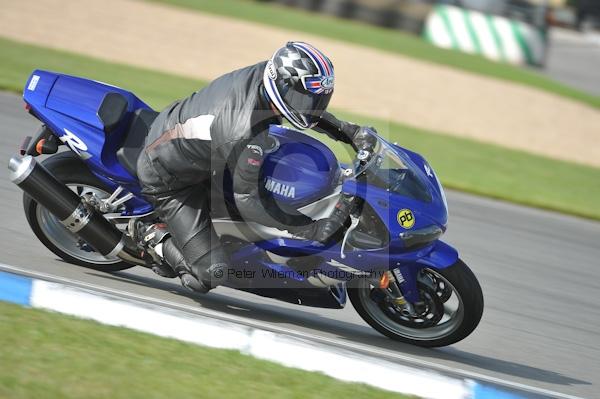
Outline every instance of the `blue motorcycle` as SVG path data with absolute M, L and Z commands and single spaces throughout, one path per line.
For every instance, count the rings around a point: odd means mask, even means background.
M 326 246 L 295 238 L 283 231 L 245 222 L 227 207 L 211 209 L 213 225 L 230 258 L 229 271 L 222 278 L 225 286 L 300 305 L 342 309 L 348 297 L 361 317 L 376 330 L 393 339 L 425 347 L 448 346 L 468 336 L 478 326 L 483 310 L 483 295 L 477 279 L 453 248 L 439 240 L 447 225 L 447 204 L 443 189 L 432 168 L 422 156 L 391 143 L 372 132 L 376 144 L 373 151 L 360 151 L 351 165 L 341 164 L 329 148 L 314 138 L 282 126 L 271 126 L 272 145 L 263 168 L 264 191 L 281 206 L 295 209 L 315 219 L 330 216 L 341 195 L 353 198 L 344 230 L 334 242 Z M 111 272 L 138 266 L 151 268 L 164 260 L 140 239 L 139 229 L 159 221 L 150 204 L 144 200 L 136 174 L 136 161 L 148 131 L 157 113 L 130 92 L 99 82 L 37 69 L 32 73 L 24 89 L 25 108 L 43 124 L 35 137 L 26 137 L 17 156 L 10 159 L 11 180 L 24 190 L 24 209 L 30 226 L 40 241 L 49 249 L 67 262 L 102 271 Z M 54 154 L 37 163 L 36 156 Z

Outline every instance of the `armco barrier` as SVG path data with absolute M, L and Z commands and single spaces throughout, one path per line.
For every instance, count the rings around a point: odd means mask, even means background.
M 495 61 L 501 61 L 519 65 L 540 65 L 544 63 L 546 48 L 546 35 L 542 30 L 524 22 L 498 16 L 494 16 L 449 5 L 439 5 L 434 7 L 427 18 L 423 32 L 425 39 L 436 46 L 448 49 L 452 49 L 474 54 L 478 54 Z

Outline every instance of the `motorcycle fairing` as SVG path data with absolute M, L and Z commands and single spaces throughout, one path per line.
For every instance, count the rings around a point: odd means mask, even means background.
M 377 249 L 362 249 L 356 252 L 346 247 L 343 252 L 340 244 L 325 247 L 301 240 L 286 238 L 279 238 L 257 242 L 257 247 L 284 257 L 317 256 L 323 259 L 318 269 L 337 276 L 339 280 L 349 280 L 362 274 L 398 268 L 407 277 L 401 287 L 408 300 L 419 301 L 416 283 L 416 275 L 421 268 L 428 267 L 441 269 L 453 265 L 458 259 L 457 250 L 437 239 L 426 245 L 416 249 L 406 249 L 399 237 L 400 233 L 407 231 L 398 224 L 396 215 L 402 209 L 410 208 L 415 213 L 415 224 L 410 230 L 414 231 L 434 225 L 445 229 L 446 219 L 445 205 L 440 195 L 429 203 L 415 200 L 402 196 L 350 179 L 343 183 L 342 192 L 363 198 L 376 212 L 390 233 L 390 245 Z M 436 183 L 431 181 L 432 186 Z M 435 215 L 430 217 L 425 215 Z
M 128 202 L 126 214 L 142 214 L 151 211 L 151 206 L 140 197 L 140 186 L 136 179 L 125 170 L 116 158 L 116 151 L 121 144 L 134 111 L 141 108 L 151 109 L 130 92 L 100 82 L 42 70 L 34 70 L 25 87 L 23 97 L 26 103 L 31 107 L 30 111 L 45 124 L 86 163 L 92 172 L 105 184 L 114 190 L 120 185 L 137 196 Z M 108 132 L 99 113 L 104 100 L 117 95 L 124 99 L 126 103 L 123 112 Z

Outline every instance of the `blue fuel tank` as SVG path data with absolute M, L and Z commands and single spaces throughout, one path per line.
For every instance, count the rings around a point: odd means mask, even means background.
M 270 134 L 276 141 L 275 147 L 265 160 L 263 167 L 263 180 L 264 188 L 272 194 L 276 201 L 297 208 L 307 205 L 330 194 L 339 183 L 341 169 L 337 159 L 332 151 L 323 143 L 303 133 L 274 124 L 270 129 Z

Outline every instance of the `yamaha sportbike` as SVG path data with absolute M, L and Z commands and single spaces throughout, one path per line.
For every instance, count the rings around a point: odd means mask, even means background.
M 283 207 L 291 207 L 315 219 L 326 217 L 332 213 L 341 194 L 352 198 L 352 206 L 348 208 L 344 229 L 334 242 L 325 246 L 293 237 L 286 232 L 245 222 L 227 212 L 212 211 L 211 217 L 214 227 L 230 258 L 229 269 L 222 285 L 264 296 L 307 306 L 342 309 L 348 298 L 360 316 L 375 329 L 393 339 L 425 347 L 449 345 L 465 338 L 477 327 L 483 312 L 483 295 L 477 279 L 454 249 L 440 240 L 447 226 L 447 205 L 443 189 L 433 169 L 422 156 L 391 143 L 373 133 L 375 145 L 372 151 L 360 151 L 351 165 L 341 164 L 329 148 L 311 136 L 280 126 L 270 128 L 272 146 L 264 163 L 262 181 L 266 193 Z M 26 137 L 18 155 L 10 159 L 11 180 L 24 190 L 24 208 L 28 222 L 39 240 L 49 249 L 67 262 L 109 272 L 140 266 L 150 268 L 165 261 L 140 239 L 139 230 L 159 221 L 151 205 L 141 195 L 136 173 L 136 162 L 151 124 L 157 114 L 131 92 L 99 82 L 36 69 L 27 81 L 23 95 L 28 111 L 43 123 L 35 138 Z M 54 154 L 39 162 L 34 158 L 43 154 Z M 68 150 L 57 152 L 63 144 Z

